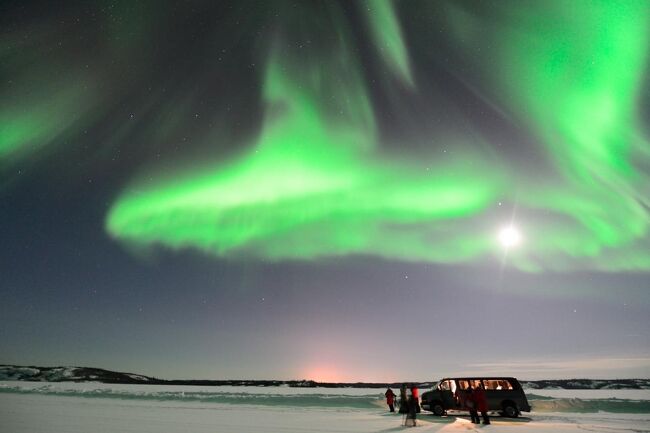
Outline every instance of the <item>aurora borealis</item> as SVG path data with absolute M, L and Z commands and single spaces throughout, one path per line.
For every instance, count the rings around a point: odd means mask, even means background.
M 638 99 L 646 66 L 648 6 L 644 3 L 597 5 L 575 25 L 568 25 L 575 14 L 562 3 L 544 5 L 544 10 L 492 10 L 491 14 L 515 15 L 514 22 L 497 30 L 457 5 L 449 5 L 450 33 L 482 54 L 470 60 L 471 69 L 486 77 L 483 90 L 518 127 L 529 129 L 532 144 L 543 154 L 548 180 L 529 179 L 523 169 L 499 155 L 480 148 L 492 144 L 466 132 L 444 144 L 456 158 L 440 158 L 434 145 L 404 159 L 381 151 L 381 136 L 357 60 L 350 53 L 352 43 L 348 28 L 333 13 L 330 26 L 339 36 L 322 55 L 306 60 L 285 45 L 281 31 L 267 61 L 261 87 L 265 113 L 259 134 L 236 161 L 176 175 L 162 175 L 145 186 L 131 185 L 111 210 L 107 225 L 112 236 L 139 244 L 160 244 L 176 248 L 194 247 L 221 256 L 245 253 L 272 259 L 306 259 L 345 254 L 367 254 L 404 260 L 458 262 L 486 255 L 494 249 L 493 231 L 476 230 L 477 220 L 485 219 L 492 205 L 502 200 L 532 215 L 545 212 L 544 221 L 527 226 L 527 247 L 512 258 L 514 265 L 529 271 L 568 269 L 645 270 L 649 268 L 647 197 L 643 190 L 650 180 L 640 169 L 647 164 L 646 141 L 638 124 Z M 365 11 L 371 42 L 384 68 L 400 85 L 413 86 L 409 57 L 391 3 L 380 2 L 376 8 L 368 4 Z M 607 32 L 595 32 L 605 16 Z
M 42 302 L 42 290 L 94 310 L 106 326 L 121 317 L 111 341 L 134 327 L 147 340 L 164 327 L 180 338 L 188 332 L 229 348 L 222 367 L 196 367 L 197 374 L 293 377 L 310 369 L 300 367 L 322 357 L 311 341 L 320 339 L 343 378 L 379 378 L 384 369 L 343 368 L 340 364 L 363 365 L 354 348 L 370 340 L 371 352 L 384 350 L 380 337 L 395 332 L 377 324 L 379 314 L 418 315 L 417 338 L 428 337 L 428 313 L 444 306 L 445 323 L 455 322 L 453 311 L 473 310 L 470 328 L 502 320 L 489 317 L 490 309 L 540 310 L 534 316 L 555 331 L 535 330 L 542 347 L 522 351 L 521 359 L 538 358 L 543 347 L 549 359 L 604 359 L 613 358 L 648 359 L 650 286 L 650 137 L 649 127 L 650 3 L 643 1 L 428 1 L 110 2 L 98 1 L 57 5 L 10 2 L 0 8 L 0 186 L 8 295 L 17 303 L 6 311 L 29 334 L 25 318 L 33 316 L 38 327 L 55 318 Z M 8 331 L 0 336 L 0 350 L 15 347 L 19 362 L 31 348 Z M 88 343 L 72 345 L 71 354 L 93 353 L 86 362 L 101 362 L 103 350 Z M 502 227 L 516 227 L 522 242 L 504 247 L 498 240 Z M 562 305 L 587 303 L 593 314 L 580 319 L 572 305 L 566 320 L 559 313 Z M 253 358 L 262 353 L 272 359 L 267 375 L 258 374 Z M 241 341 L 265 327 L 258 352 Z M 484 348 L 489 362 L 499 363 L 500 344 Z M 277 302 L 269 310 L 250 312 L 251 304 Z M 325 307 L 309 316 L 296 311 L 313 309 L 312 298 Z M 441 360 L 442 370 L 457 371 L 451 357 Z M 643 361 L 634 374 L 650 374 L 650 362 Z M 155 368 L 164 375 L 176 371 L 160 361 Z M 256 325 L 238 322 L 250 314 L 260 318 Z M 85 295 L 102 287 L 103 301 Z M 93 317 L 84 315 L 76 323 L 86 327 Z M 352 319 L 347 304 L 363 311 Z M 287 366 L 284 353 L 301 361 Z M 130 317 L 124 305 L 139 305 Z M 217 310 L 203 310 L 211 298 Z M 326 311 L 339 320 L 329 326 Z M 549 335 L 566 334 L 556 343 Z M 512 335 L 528 338 L 522 328 Z M 27 277 L 32 266 L 43 270 Z

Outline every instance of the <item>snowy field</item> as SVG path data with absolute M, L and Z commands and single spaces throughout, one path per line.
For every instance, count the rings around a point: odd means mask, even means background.
M 0 433 L 39 433 L 168 432 L 172 433 L 215 432 L 392 432 L 409 429 L 401 426 L 402 416 L 387 413 L 382 396 L 384 390 L 347 388 L 343 389 L 271 387 L 212 387 L 133 385 L 114 385 L 98 383 L 49 383 L 0 381 Z M 418 418 L 419 425 L 415 431 L 466 432 L 483 430 L 495 432 L 650 432 L 650 390 L 531 390 L 528 396 L 534 411 L 517 419 L 507 419 L 494 416 L 492 426 L 473 426 L 464 413 L 440 418 L 424 413 Z

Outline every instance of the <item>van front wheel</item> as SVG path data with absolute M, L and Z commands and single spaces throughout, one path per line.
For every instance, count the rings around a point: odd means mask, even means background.
M 506 417 L 513 418 L 514 418 L 518 417 L 519 413 L 516 406 L 512 403 L 511 402 L 507 402 L 503 404 L 503 411 L 502 415 Z
M 434 401 L 431 405 L 431 413 L 432 411 L 435 416 L 443 416 L 445 413 L 445 409 L 439 401 Z
M 434 402 L 433 404 L 432 402 L 431 409 L 432 411 L 435 416 L 443 416 L 445 412 L 445 410 L 443 406 L 438 402 Z

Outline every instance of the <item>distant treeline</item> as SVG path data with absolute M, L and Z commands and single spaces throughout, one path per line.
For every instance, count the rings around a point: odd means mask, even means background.
M 85 382 L 89 381 L 116 384 L 188 385 L 207 386 L 258 386 L 262 387 L 277 386 L 302 387 L 341 388 L 384 388 L 388 387 L 399 388 L 403 383 L 414 384 L 423 389 L 431 388 L 436 382 L 395 382 L 391 383 L 343 382 L 338 383 L 318 382 L 311 380 L 245 380 L 241 379 L 219 380 L 168 380 L 131 373 L 125 373 L 96 368 L 82 367 L 51 367 L 0 365 L 0 380 L 44 381 L 55 382 Z M 554 380 L 520 381 L 525 388 L 532 389 L 547 389 L 551 388 L 564 389 L 650 389 L 650 379 L 562 379 Z

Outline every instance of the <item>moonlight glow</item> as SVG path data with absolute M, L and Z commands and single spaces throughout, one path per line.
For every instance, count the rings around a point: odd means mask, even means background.
M 521 241 L 521 236 L 518 230 L 514 226 L 510 226 L 502 229 L 499 233 L 499 240 L 502 245 L 507 248 L 512 247 L 518 245 Z

